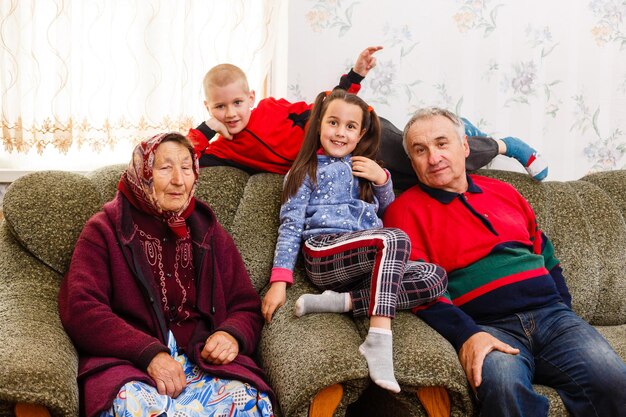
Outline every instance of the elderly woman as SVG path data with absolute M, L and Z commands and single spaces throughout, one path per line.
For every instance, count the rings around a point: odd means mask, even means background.
M 259 297 L 252 285 L 238 250 L 209 207 L 193 197 L 198 175 L 198 163 L 192 147 L 185 137 L 175 132 L 156 136 L 139 144 L 135 149 L 130 163 L 120 180 L 116 197 L 88 221 L 77 242 L 69 270 L 61 286 L 59 304 L 61 320 L 80 355 L 78 380 L 80 389 L 82 414 L 88 416 L 151 416 L 164 415 L 195 416 L 209 415 L 272 416 L 271 393 L 263 372 L 251 358 L 258 342 L 263 322 Z

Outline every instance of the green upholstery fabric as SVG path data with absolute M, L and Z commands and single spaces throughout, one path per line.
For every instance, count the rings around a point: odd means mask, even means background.
M 6 222 L 14 232 L 14 236 L 36 257 L 59 273 L 64 273 L 68 268 L 73 248 L 85 222 L 101 208 L 99 194 L 91 181 L 81 175 L 56 171 L 46 171 L 31 174 L 18 179 L 8 187 L 3 203 L 3 208 Z
M 14 238 L 5 221 L 0 228 L 0 314 L 0 359 L 2 363 L 2 370 L 0 374 L 0 401 L 8 403 L 27 402 L 45 405 L 56 416 L 78 416 L 78 391 L 76 383 L 77 363 L 77 356 L 71 342 L 64 332 L 58 315 L 57 302 L 58 287 L 61 275 L 45 265 L 22 247 Z
M 259 291 L 267 285 L 272 267 L 274 250 L 277 238 L 277 232 L 279 221 L 280 199 L 283 177 L 279 175 L 265 173 L 251 177 L 243 193 L 243 198 L 236 213 L 233 224 L 233 238 L 239 249 L 255 288 Z
M 117 186 L 123 172 L 126 168 L 128 164 L 117 164 L 104 167 L 90 172 L 85 175 L 91 180 L 100 194 L 100 200 L 102 204 L 113 199 L 117 191 Z
M 609 195 L 610 195 L 613 201 L 620 209 L 625 219 L 626 219 L 626 187 L 623 185 L 626 180 L 626 170 L 618 170 L 616 171 L 601 172 L 590 174 L 582 178 L 582 180 L 593 183 L 605 191 Z
M 228 232 L 232 234 L 233 222 L 247 183 L 249 178 L 248 174 L 240 170 L 229 167 L 213 167 L 209 168 L 201 169 L 195 196 L 196 198 L 205 202 L 211 206 L 222 225 Z
M 117 184 L 125 163 L 103 168 L 83 175 L 51 171 L 27 175 L 10 186 L 4 198 L 5 219 L 0 228 L 0 352 L 3 370 L 0 374 L 0 415 L 11 415 L 14 402 L 30 402 L 46 405 L 55 416 L 78 416 L 78 396 L 76 384 L 77 355 L 59 322 L 56 300 L 59 282 L 68 265 L 75 242 L 86 220 L 115 195 Z M 443 338 L 410 313 L 401 312 L 393 324 L 396 377 L 404 389 L 400 395 L 392 395 L 371 386 L 365 360 L 357 351 L 367 331 L 367 320 L 353 320 L 350 315 L 320 314 L 296 318 L 293 314 L 295 299 L 304 292 L 317 292 L 305 277 L 300 263 L 294 274 L 294 285 L 288 289 L 286 305 L 277 311 L 271 324 L 265 326 L 257 355 L 277 394 L 280 408 L 276 415 L 306 417 L 311 399 L 323 388 L 336 383 L 343 384 L 345 394 L 335 416 L 393 416 L 403 417 L 426 416 L 414 393 L 419 386 L 445 386 L 450 394 L 452 416 L 471 416 L 477 411 L 455 351 Z M 489 170 L 479 173 L 511 182 L 535 208 L 540 226 L 553 241 L 574 299 L 573 306 L 577 313 L 596 326 L 623 359 L 626 355 L 626 171 L 592 174 L 578 181 L 536 183 L 524 174 Z M 225 228 L 231 233 L 242 255 L 255 288 L 263 295 L 267 288 L 277 234 L 282 176 L 271 174 L 249 175 L 234 168 L 216 167 L 202 169 L 196 196 L 211 205 Z M 555 390 L 546 387 L 536 386 L 551 402 L 551 417 L 568 415 Z

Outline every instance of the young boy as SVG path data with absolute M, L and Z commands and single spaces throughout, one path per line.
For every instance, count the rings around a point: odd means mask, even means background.
M 302 144 L 305 126 L 310 114 L 311 104 L 304 102 L 291 103 L 284 99 L 268 98 L 261 100 L 254 109 L 255 93 L 249 87 L 246 75 L 240 68 L 230 64 L 220 64 L 209 70 L 204 79 L 205 105 L 211 117 L 194 129 L 190 129 L 188 135 L 200 157 L 200 166 L 234 166 L 250 173 L 265 172 L 284 174 L 289 170 Z M 472 138 L 469 142 L 471 151 L 467 163 L 468 169 L 475 170 L 487 164 L 500 153 L 517 159 L 535 180 L 543 180 L 547 174 L 547 163 L 537 155 L 535 150 L 517 138 L 508 137 L 496 141 L 480 131 L 466 119 L 466 134 Z M 416 178 L 405 151 L 402 146 L 402 132 L 387 120 L 381 118 L 381 145 L 378 157 L 390 172 L 396 188 L 405 189 L 415 184 Z M 367 47 L 358 57 L 352 70 L 341 77 L 338 87 L 356 94 L 360 89 L 360 83 L 376 63 L 375 54 L 382 46 Z

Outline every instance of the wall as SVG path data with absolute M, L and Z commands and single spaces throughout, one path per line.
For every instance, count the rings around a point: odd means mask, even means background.
M 495 137 L 518 136 L 539 150 L 550 164 L 549 180 L 575 179 L 594 171 L 626 168 L 626 23 L 626 5 L 617 0 L 602 0 L 571 2 L 563 0 L 544 1 L 484 0 L 392 1 L 370 0 L 349 1 L 309 0 L 289 2 L 288 21 L 288 67 L 286 81 L 275 80 L 273 92 L 293 100 L 311 101 L 319 91 L 333 88 L 341 74 L 349 69 L 361 50 L 368 45 L 383 45 L 384 49 L 378 53 L 378 65 L 364 81 L 361 94 L 378 112 L 401 127 L 416 108 L 428 105 L 444 106 L 473 121 L 479 128 Z M 523 171 L 518 163 L 500 156 L 491 167 Z

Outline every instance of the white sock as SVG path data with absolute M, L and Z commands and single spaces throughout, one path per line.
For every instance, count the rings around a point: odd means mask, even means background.
M 295 312 L 296 316 L 300 317 L 303 315 L 313 313 L 343 313 L 349 311 L 350 297 L 348 293 L 338 293 L 330 290 L 326 290 L 321 294 L 305 294 L 299 297 L 295 305 Z
M 378 385 L 392 392 L 397 393 L 401 391 L 400 387 L 394 375 L 393 361 L 392 332 L 386 329 L 371 327 L 365 340 L 359 347 L 359 351 L 366 359 L 368 366 L 371 379 Z

